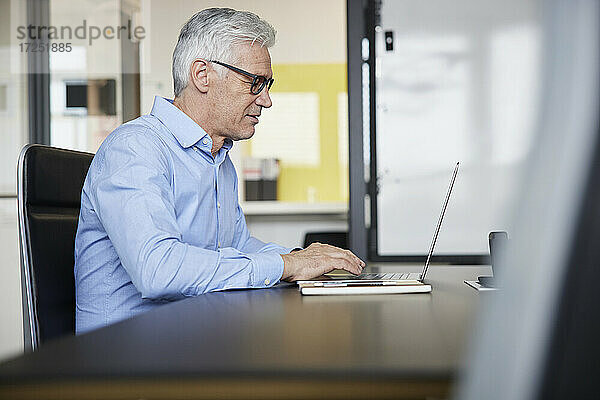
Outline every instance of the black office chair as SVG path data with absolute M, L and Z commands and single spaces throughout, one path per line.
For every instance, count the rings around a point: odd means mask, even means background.
M 308 247 L 311 244 L 317 242 L 331 245 L 345 249 L 348 249 L 348 232 L 338 231 L 327 231 L 325 232 L 307 232 L 305 235 L 304 244 L 304 248 Z
M 94 154 L 61 149 L 35 144 L 24 147 L 19 157 L 18 174 L 18 208 L 21 255 L 21 267 L 25 350 L 34 350 L 41 344 L 53 338 L 75 332 L 74 240 L 77 227 L 83 183 Z

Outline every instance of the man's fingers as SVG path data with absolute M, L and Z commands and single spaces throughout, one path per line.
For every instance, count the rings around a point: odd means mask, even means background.
M 336 268 L 345 270 L 346 271 L 356 275 L 360 274 L 363 270 L 355 263 L 345 258 L 340 258 L 336 266 Z
M 362 269 L 365 265 L 365 264 L 362 260 L 349 250 L 344 250 L 361 268 Z
M 325 274 L 335 269 L 341 269 L 352 274 L 360 274 L 365 265 L 366 264 L 350 251 L 326 244 L 314 243 L 303 251 L 308 252 L 307 256 L 312 253 L 311 257 L 316 257 L 316 264 L 318 271 L 314 270 L 311 275 L 319 273 L 321 274 Z
M 355 271 L 355 267 L 351 266 L 351 265 L 344 262 L 342 263 L 339 264 L 341 265 L 336 266 L 336 269 L 340 269 L 348 272 L 351 274 L 357 275 L 359 274 Z
M 363 261 L 353 253 L 349 250 L 348 250 L 325 244 L 325 245 L 322 246 L 326 246 L 328 250 L 333 252 L 336 253 L 342 253 L 349 257 L 354 262 L 361 267 L 361 270 L 366 265 L 364 261 Z
M 338 256 L 342 258 L 354 266 L 355 266 L 355 269 L 359 274 L 362 270 L 363 266 L 360 259 L 353 254 L 353 253 L 348 250 L 338 249 L 336 248 L 337 252 L 336 252 Z

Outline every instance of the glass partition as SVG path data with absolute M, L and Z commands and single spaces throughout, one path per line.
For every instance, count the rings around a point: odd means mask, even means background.
M 2 298 L 0 310 L 0 360 L 21 353 L 23 340 L 22 333 L 20 278 L 18 247 L 16 192 L 17 161 L 20 150 L 27 141 L 28 135 L 28 61 L 27 54 L 21 50 L 18 44 L 16 27 L 27 25 L 27 2 L 14 0 L 0 0 L 0 73 L 0 291 Z

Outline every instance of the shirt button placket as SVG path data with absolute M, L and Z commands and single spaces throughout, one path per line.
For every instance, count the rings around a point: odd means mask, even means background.
M 219 250 L 222 246 L 219 236 L 220 236 L 220 220 L 221 216 L 219 212 L 220 204 L 219 200 L 218 181 L 218 167 L 216 164 L 214 169 L 215 173 L 214 175 L 215 183 L 215 192 L 217 208 L 216 210 L 217 216 L 217 223 L 216 236 L 218 248 Z

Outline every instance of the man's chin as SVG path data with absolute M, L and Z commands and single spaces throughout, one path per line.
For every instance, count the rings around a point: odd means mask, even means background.
M 255 130 L 253 126 L 252 129 L 245 132 L 239 132 L 234 135 L 234 137 L 232 137 L 232 140 L 236 141 L 241 140 L 245 140 L 249 139 L 254 136 Z

